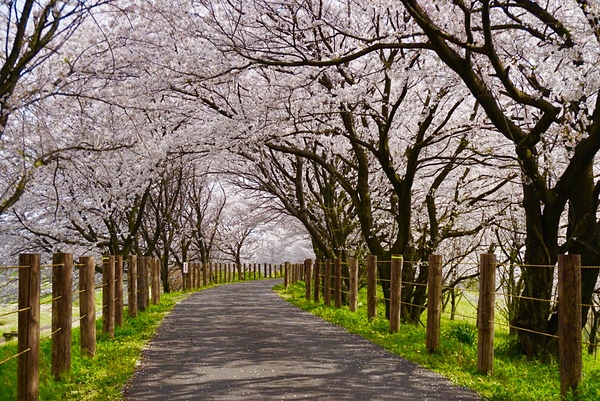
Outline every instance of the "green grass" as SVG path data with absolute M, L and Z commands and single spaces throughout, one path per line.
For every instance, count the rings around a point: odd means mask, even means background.
M 153 336 L 158 325 L 175 304 L 186 297 L 189 293 L 162 294 L 160 304 L 151 306 L 134 318 L 126 317 L 123 326 L 115 328 L 115 337 L 112 339 L 101 333 L 101 320 L 97 320 L 97 352 L 94 359 L 81 358 L 79 342 L 79 329 L 73 329 L 72 366 L 71 372 L 63 377 L 60 382 L 54 381 L 51 375 L 51 343 L 49 339 L 42 342 L 40 348 L 40 400 L 122 400 L 122 389 L 133 373 L 143 347 Z M 15 359 L 0 366 L 0 400 L 16 400 L 16 385 L 17 363 Z M 17 353 L 15 341 L 0 348 L 0 361 Z
M 304 299 L 304 283 L 300 282 L 284 290 L 283 285 L 275 286 L 281 297 L 295 305 L 384 347 L 388 350 L 418 364 L 441 374 L 459 385 L 467 387 L 477 392 L 486 400 L 523 400 L 539 401 L 560 400 L 559 366 L 556 362 L 544 363 L 522 357 L 515 352 L 515 342 L 504 329 L 498 330 L 495 337 L 495 356 L 493 374 L 485 376 L 476 372 L 477 359 L 476 328 L 471 321 L 451 321 L 447 319 L 442 319 L 440 346 L 439 351 L 430 355 L 425 346 L 426 331 L 423 325 L 401 325 L 399 333 L 389 334 L 389 322 L 383 317 L 368 320 L 363 293 L 359 297 L 359 309 L 357 313 L 350 312 L 347 307 L 340 308 L 328 307 L 321 303 L 310 302 Z M 584 358 L 584 374 L 583 381 L 579 389 L 579 401 L 600 400 L 600 362 L 586 354 Z M 383 310 L 378 309 L 379 316 L 385 316 Z M 567 396 L 568 401 L 575 398 Z

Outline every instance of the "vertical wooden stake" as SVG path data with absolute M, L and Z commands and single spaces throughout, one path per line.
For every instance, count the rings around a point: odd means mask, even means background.
M 143 312 L 145 311 L 148 305 L 147 301 L 148 299 L 147 295 L 148 291 L 148 275 L 147 271 L 148 263 L 148 257 L 139 257 L 138 270 L 138 311 Z
M 123 292 L 123 255 L 116 255 L 115 262 L 115 322 L 115 326 L 121 326 L 123 323 L 124 295 Z
M 19 266 L 30 266 L 19 268 L 19 293 L 18 308 L 23 311 L 18 313 L 18 350 L 19 356 L 17 362 L 17 400 L 38 400 L 39 388 L 39 354 L 40 332 L 40 293 L 41 289 L 40 270 L 41 258 L 40 254 L 20 254 L 19 259 Z
M 442 279 L 442 255 L 429 255 L 428 278 L 428 292 L 427 315 L 426 347 L 429 353 L 435 353 L 439 347 L 440 337 L 441 311 Z
M 285 262 L 284 273 L 284 287 L 286 290 L 289 286 L 290 282 L 290 269 L 289 262 Z
M 334 303 L 336 308 L 341 308 L 342 304 L 342 263 L 341 259 L 337 258 L 334 261 Z
M 110 255 L 103 258 L 103 311 L 102 322 L 103 320 L 102 328 L 104 333 L 108 333 L 109 337 L 114 338 L 114 333 L 115 297 L 115 255 Z
M 151 270 L 152 274 L 151 276 L 152 282 L 152 289 L 151 300 L 153 305 L 157 305 L 160 301 L 160 267 L 158 258 L 152 258 Z M 190 288 L 192 288 L 191 281 L 190 279 Z
M 559 355 L 561 386 L 561 395 L 566 396 L 570 390 L 576 396 L 578 387 L 582 379 L 582 327 L 581 298 L 581 255 L 559 255 L 558 262 L 558 285 Z
M 391 263 L 390 288 L 390 307 L 389 330 L 390 333 L 398 333 L 400 326 L 401 296 L 401 283 L 402 277 L 403 257 L 399 255 L 392 255 Z
M 327 307 L 331 305 L 331 286 L 332 268 L 331 261 L 332 260 L 328 259 L 325 261 L 324 288 L 324 303 Z
M 138 307 L 138 292 L 137 255 L 130 255 L 128 265 L 128 310 L 129 316 L 133 317 L 137 317 Z
M 315 260 L 314 267 L 314 274 L 313 297 L 314 303 L 319 302 L 320 294 L 320 279 L 322 275 L 322 264 L 320 260 Z
M 79 257 L 79 262 L 80 266 L 79 271 L 80 308 L 80 344 L 82 356 L 92 358 L 95 356 L 96 348 L 96 321 L 95 298 L 95 262 L 94 257 L 90 256 Z
M 377 255 L 368 255 L 367 260 L 367 312 L 368 318 L 375 318 L 377 314 Z
M 493 369 L 494 349 L 494 317 L 495 295 L 496 259 L 495 254 L 480 254 L 480 281 L 479 292 L 478 315 L 478 348 L 477 371 L 484 374 L 492 373 Z
M 195 286 L 195 274 L 194 263 L 192 262 L 188 262 L 189 276 L 190 289 L 193 289 Z
M 311 299 L 311 287 L 312 281 L 313 265 L 313 261 L 310 259 L 306 259 L 304 263 L 305 273 L 304 282 L 305 280 L 305 299 L 310 301 Z
M 349 308 L 351 312 L 356 312 L 358 308 L 358 261 L 354 258 L 349 260 L 350 281 Z
M 71 366 L 71 351 L 72 319 L 72 284 L 73 258 L 72 254 L 60 253 L 55 253 L 52 258 L 52 333 L 51 356 L 51 369 L 54 380 L 59 381 L 63 373 L 69 373 Z

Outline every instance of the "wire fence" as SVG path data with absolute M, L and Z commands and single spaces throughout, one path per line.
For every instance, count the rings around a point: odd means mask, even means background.
M 393 319 L 403 314 L 418 320 L 423 311 L 427 311 L 427 348 L 434 353 L 439 343 L 439 321 L 443 313 L 446 318 L 454 319 L 458 317 L 472 322 L 479 330 L 478 357 L 478 370 L 483 373 L 491 371 L 493 364 L 493 339 L 496 326 L 517 335 L 532 335 L 559 341 L 561 350 L 571 349 L 570 344 L 576 344 L 576 351 L 561 351 L 561 364 L 568 366 L 560 370 L 581 371 L 581 345 L 593 347 L 597 344 L 595 331 L 590 331 L 587 338 L 581 338 L 582 311 L 588 311 L 600 320 L 600 303 L 581 302 L 581 269 L 600 268 L 596 266 L 582 266 L 576 255 L 560 255 L 558 265 L 528 264 L 498 264 L 494 256 L 485 254 L 481 258 L 480 263 L 461 263 L 462 268 L 470 273 L 459 279 L 450 275 L 443 279 L 441 256 L 427 261 L 407 261 L 398 256 L 383 261 L 371 256 L 362 264 L 360 269 L 351 267 L 359 264 L 355 259 L 342 264 L 339 260 L 314 261 L 314 274 L 312 262 L 299 267 L 300 271 L 293 274 L 304 278 L 311 277 L 314 281 L 312 298 L 316 301 L 322 296 L 325 304 L 329 305 L 332 298 L 345 297 L 346 303 L 357 294 L 359 282 L 367 282 L 366 301 L 367 317 L 372 318 L 377 315 L 377 309 L 385 305 L 392 333 Z M 550 330 L 547 319 L 540 325 L 543 329 L 519 323 L 519 304 L 530 305 L 536 303 L 542 309 L 558 329 Z M 521 282 L 526 274 L 541 269 L 552 269 L 544 276 L 552 289 L 539 296 L 529 287 L 526 293 Z M 569 382 L 562 388 L 575 388 L 579 384 L 561 376 L 561 381 Z M 333 269 L 333 265 L 344 266 L 343 274 Z M 312 297 L 307 285 L 307 300 Z M 402 280 L 402 268 L 408 272 Z M 506 274 L 505 269 L 510 269 L 510 278 Z M 353 277 L 359 270 L 362 275 Z M 410 275 L 414 280 L 407 280 Z
M 0 348 L 0 366 L 17 361 L 17 399 L 36 399 L 39 386 L 39 359 L 40 341 L 51 341 L 51 374 L 57 380 L 70 370 L 72 327 L 79 325 L 81 355 L 93 358 L 96 350 L 96 318 L 102 315 L 102 331 L 114 338 L 115 327 L 124 324 L 123 315 L 125 308 L 132 318 L 149 306 L 160 302 L 161 284 L 161 265 L 159 259 L 132 255 L 125 260 L 120 256 L 105 256 L 100 264 L 96 264 L 95 258 L 88 256 L 80 257 L 78 263 L 74 263 L 72 254 L 53 254 L 52 263 L 40 264 L 40 254 L 27 254 L 19 257 L 26 262 L 13 266 L 0 266 L 1 270 L 13 269 L 19 273 L 17 281 L 19 285 L 18 305 L 7 310 L 0 309 L 0 317 L 6 318 L 22 314 L 26 317 L 18 320 L 18 326 L 0 320 L 0 330 L 7 327 L 11 330 L 3 335 L 9 341 L 18 336 L 16 353 L 10 355 L 2 350 L 12 350 L 12 347 Z M 254 278 L 281 277 L 283 270 L 282 266 L 263 265 L 241 266 L 223 263 L 214 264 L 191 263 L 193 267 L 193 276 L 188 273 L 181 275 L 185 290 L 190 290 L 210 285 Z M 45 296 L 41 290 L 42 282 L 51 284 L 51 296 Z M 40 323 L 45 316 L 51 316 L 51 326 L 46 330 Z M 97 290 L 102 293 L 102 301 L 97 305 L 96 297 Z M 101 271 L 102 284 L 97 282 L 96 269 Z M 74 271 L 78 271 L 78 283 L 74 283 Z M 95 313 L 98 306 L 101 312 Z

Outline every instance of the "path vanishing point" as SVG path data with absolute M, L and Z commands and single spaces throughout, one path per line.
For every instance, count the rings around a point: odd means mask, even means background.
M 164 320 L 155 337 L 143 353 L 141 364 L 124 393 L 125 398 L 130 401 L 139 400 L 276 400 L 299 399 L 322 400 L 478 400 L 479 396 L 472 391 L 452 385 L 447 379 L 394 355 L 356 335 L 350 334 L 344 329 L 325 322 L 279 298 L 271 289 L 279 280 L 261 280 L 218 286 L 194 294 L 179 303 Z

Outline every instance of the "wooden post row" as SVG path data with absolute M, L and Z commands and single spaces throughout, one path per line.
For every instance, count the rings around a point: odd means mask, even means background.
M 493 363 L 494 351 L 493 347 L 494 341 L 494 317 L 495 295 L 496 259 L 494 254 L 482 254 L 480 257 L 480 280 L 478 310 L 478 348 L 477 371 L 484 374 L 492 373 L 493 368 Z
M 24 266 L 19 271 L 19 290 L 18 309 L 22 311 L 18 315 L 18 335 L 17 386 L 17 400 L 37 400 L 39 392 L 39 359 L 40 325 L 41 258 L 41 254 L 20 254 L 19 259 L 19 266 Z
M 558 300 L 559 338 L 559 355 L 561 390 L 561 395 L 565 397 L 570 390 L 576 395 L 578 387 L 582 379 L 582 334 L 581 325 L 582 321 L 581 304 L 581 255 L 559 255 L 558 262 Z
M 80 266 L 79 270 L 80 310 L 80 344 L 82 356 L 92 358 L 96 355 L 96 321 L 95 298 L 95 264 L 94 257 L 89 256 L 79 257 L 79 262 Z
M 402 276 L 403 258 L 399 255 L 392 255 L 391 265 L 390 286 L 390 307 L 389 330 L 390 333 L 396 333 L 399 331 L 400 323 L 401 299 L 401 284 Z
M 377 255 L 368 255 L 367 260 L 367 312 L 368 318 L 372 318 L 376 317 L 377 313 Z
M 55 253 L 52 258 L 52 326 L 51 361 L 51 372 L 55 380 L 59 381 L 64 373 L 69 373 L 71 366 L 71 345 L 72 323 L 72 284 L 73 258 L 72 254 L 62 253 Z
M 435 353 L 439 347 L 440 337 L 441 313 L 442 279 L 442 255 L 429 255 L 428 274 L 428 292 L 427 315 L 426 347 L 429 353 Z

